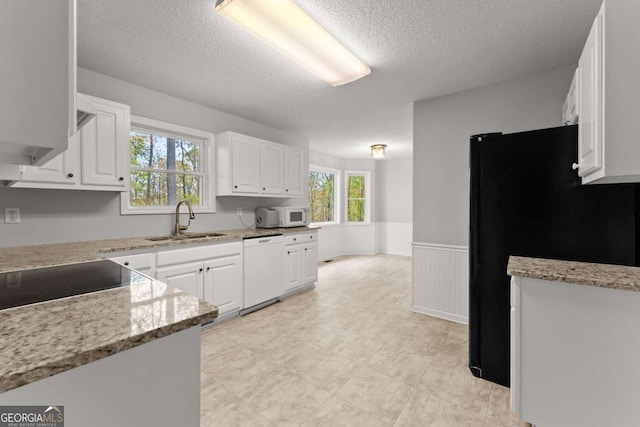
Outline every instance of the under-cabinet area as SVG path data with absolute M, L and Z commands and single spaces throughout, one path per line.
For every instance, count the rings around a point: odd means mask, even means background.
M 265 258 L 281 260 L 267 264 L 264 268 L 269 270 L 256 273 L 254 264 L 245 265 L 247 247 L 240 241 L 200 244 L 195 244 L 185 248 L 167 247 L 159 249 L 104 254 L 113 261 L 126 266 L 199 298 L 218 307 L 217 322 L 236 316 L 241 312 L 266 300 L 260 298 L 264 295 L 270 295 L 269 299 L 285 297 L 313 287 L 317 280 L 318 258 L 317 240 L 318 236 L 317 230 L 304 229 L 298 232 L 287 232 L 282 240 L 283 244 L 266 248 L 279 253 L 263 255 Z M 265 279 L 272 276 L 277 278 L 275 282 Z M 268 275 L 272 271 L 276 275 Z

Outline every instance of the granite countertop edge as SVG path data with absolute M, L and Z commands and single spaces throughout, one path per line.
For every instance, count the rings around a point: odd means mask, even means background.
M 22 372 L 6 375 L 0 378 L 0 393 L 8 391 L 55 375 L 99 360 L 136 347 L 198 325 L 214 320 L 217 316 L 218 310 L 214 305 L 215 309 L 210 311 L 170 325 L 166 325 L 143 333 L 77 353 L 72 354 L 64 358 L 46 361 L 39 365 Z
M 636 292 L 640 292 L 640 267 L 605 264 L 526 257 L 510 256 L 507 268 L 507 274 L 513 276 L 569 283 L 588 286 Z

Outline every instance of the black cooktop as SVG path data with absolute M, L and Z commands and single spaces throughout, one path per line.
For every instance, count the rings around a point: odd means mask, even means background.
M 15 307 L 108 289 L 125 286 L 137 281 L 145 280 L 145 277 L 130 269 L 108 260 L 89 262 L 0 273 L 0 310 Z

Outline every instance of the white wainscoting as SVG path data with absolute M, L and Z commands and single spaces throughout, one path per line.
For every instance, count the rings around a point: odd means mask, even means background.
M 466 324 L 468 323 L 468 247 L 420 243 L 413 242 L 412 246 L 413 250 L 413 300 L 412 311 Z
M 371 223 L 369 224 L 342 224 L 341 230 L 342 232 L 342 255 L 370 255 L 375 254 L 375 225 Z
M 406 256 L 412 256 L 412 241 L 413 223 L 394 223 L 386 222 L 384 223 L 376 223 L 376 252 L 386 254 Z

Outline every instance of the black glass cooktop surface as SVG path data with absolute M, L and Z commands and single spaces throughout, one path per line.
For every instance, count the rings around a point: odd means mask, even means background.
M 89 262 L 0 273 L 0 310 L 35 303 L 47 301 L 91 292 L 130 285 L 133 282 L 145 280 L 145 276 L 109 260 L 102 260 Z

